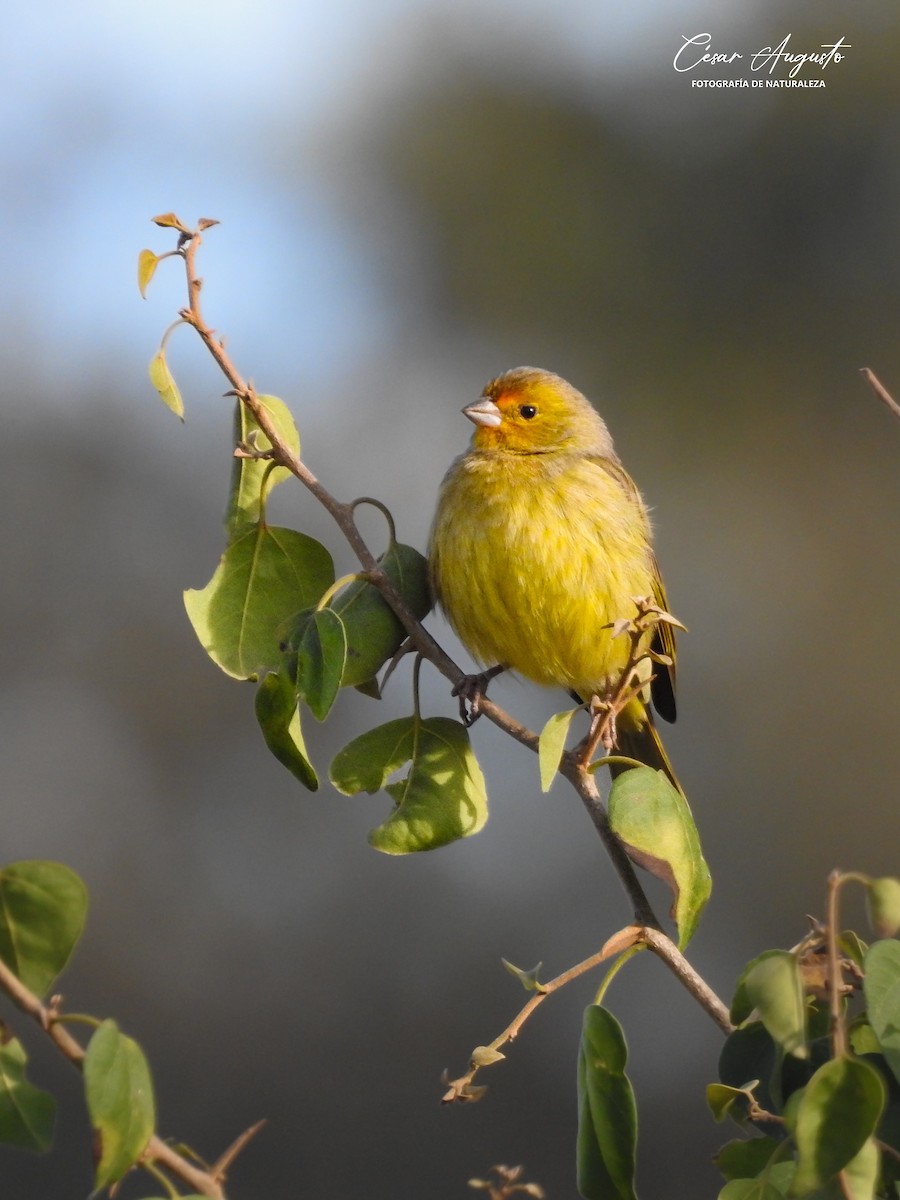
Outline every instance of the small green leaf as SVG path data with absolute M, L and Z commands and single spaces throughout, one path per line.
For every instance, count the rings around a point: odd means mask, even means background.
M 146 290 L 154 274 L 160 260 L 156 254 L 148 249 L 142 249 L 139 255 L 138 266 L 138 283 L 141 296 L 146 298 Z
M 881 1153 L 875 1138 L 869 1138 L 858 1153 L 840 1173 L 839 1177 L 843 1196 L 848 1200 L 872 1200 L 876 1195 L 876 1187 L 879 1177 L 881 1165 Z
M 859 1154 L 867 1141 L 875 1133 L 885 1101 L 885 1089 L 879 1073 L 862 1060 L 845 1056 L 828 1061 L 815 1072 L 806 1087 L 798 1109 L 794 1134 L 797 1147 L 797 1170 L 791 1188 L 791 1195 L 801 1196 L 823 1186 Z
M 520 982 L 526 991 L 542 993 L 547 990 L 539 981 L 538 976 L 542 966 L 540 962 L 533 968 L 529 970 L 521 969 L 504 959 L 500 959 L 503 967 Z
M 875 942 L 868 950 L 865 957 L 864 993 L 866 998 L 868 1019 L 877 1036 L 884 1056 L 896 1079 L 900 1082 L 900 942 L 889 940 Z
M 874 880 L 870 883 L 867 892 L 870 922 L 878 937 L 893 937 L 900 929 L 900 880 L 889 877 Z
M 150 362 L 149 367 L 149 377 L 152 384 L 157 391 L 164 403 L 177 417 L 184 420 L 184 405 L 179 390 L 169 369 L 162 347 Z
M 773 1185 L 768 1179 L 760 1178 L 758 1179 L 735 1179 L 726 1184 L 719 1194 L 718 1200 L 783 1200 L 784 1193 Z
M 868 1054 L 882 1054 L 881 1046 L 875 1033 L 871 1026 L 864 1018 L 855 1021 L 848 1030 L 848 1035 L 851 1048 L 854 1054 L 859 1057 Z
M 726 1180 L 755 1178 L 768 1164 L 775 1153 L 782 1147 L 783 1143 L 769 1137 L 752 1137 L 748 1139 L 735 1139 L 725 1144 L 712 1159 Z
M 862 967 L 867 949 L 867 944 L 863 942 L 853 930 L 846 930 L 839 935 L 838 944 L 840 952 L 854 962 L 857 966 Z
M 81 879 L 69 868 L 59 863 L 43 861 L 19 861 L 0 870 L 0 957 L 26 987 L 38 996 L 44 996 L 68 961 L 83 929 L 87 908 L 87 892 Z
M 355 795 L 363 791 L 373 795 L 384 787 L 389 777 L 411 759 L 414 749 L 415 716 L 392 721 L 368 731 L 352 741 L 337 754 L 331 765 L 329 776 L 336 789 L 346 795 Z
M 276 759 L 284 765 L 309 791 L 317 791 L 319 784 L 318 777 L 308 758 L 300 726 L 300 717 L 296 692 L 293 683 L 280 673 L 270 673 L 264 677 L 257 692 L 255 706 L 256 716 L 267 746 Z
M 585 1011 L 578 1061 L 578 1097 L 579 1119 L 577 1142 L 577 1184 L 580 1195 L 587 1200 L 636 1200 L 634 1180 L 637 1121 L 633 1091 L 626 1075 L 627 1048 L 620 1025 L 608 1010 L 592 1004 Z
M 203 647 L 225 673 L 239 679 L 257 678 L 264 670 L 277 670 L 282 662 L 279 632 L 291 616 L 315 603 L 333 581 L 333 563 L 327 550 L 317 540 L 292 530 L 258 524 L 230 542 L 210 582 L 202 589 L 185 591 L 184 600 L 188 616 Z
M 347 641 L 347 655 L 341 686 L 360 686 L 370 682 L 384 663 L 391 658 L 407 636 L 405 629 L 375 586 L 360 578 L 340 591 L 329 606 L 343 620 Z M 393 543 L 379 560 L 379 564 L 417 619 L 421 620 L 430 610 L 432 603 L 429 590 L 426 560 L 416 549 L 401 543 Z
M 539 740 L 539 766 L 542 792 L 548 792 L 558 770 L 564 749 L 566 739 L 572 719 L 579 709 L 570 709 L 551 716 L 542 729 Z
M 163 227 L 170 227 L 175 229 L 184 234 L 189 234 L 190 231 L 173 212 L 168 212 L 151 218 L 152 222 L 158 226 Z
M 333 610 L 327 608 L 310 610 L 295 651 L 296 657 L 296 688 L 318 721 L 324 721 L 333 705 L 339 691 L 347 654 L 347 640 L 342 620 Z
M 236 456 L 233 461 L 231 484 L 225 518 L 225 523 L 230 540 L 250 526 L 256 525 L 262 517 L 264 504 L 273 488 L 291 477 L 287 468 L 273 465 L 269 459 Z M 271 443 L 260 427 L 250 408 L 240 401 L 236 401 L 234 417 L 234 445 L 251 447 L 262 454 L 271 450 Z M 282 400 L 274 396 L 260 394 L 257 398 L 265 410 L 279 436 L 298 457 L 300 452 L 300 439 L 291 412 Z
M 780 1070 L 781 1056 L 771 1038 L 761 1022 L 757 1021 L 737 1029 L 726 1038 L 719 1057 L 718 1072 L 721 1082 L 737 1089 L 746 1089 L 751 1081 L 762 1081 L 754 1089 L 754 1094 L 762 1107 L 776 1112 L 781 1106 L 770 1094 L 769 1081 L 778 1076 L 780 1085 Z M 741 1124 L 737 1111 L 733 1109 L 731 1115 Z
M 389 819 L 370 833 L 369 842 L 374 848 L 392 855 L 433 849 L 481 830 L 487 818 L 487 799 L 483 776 L 471 749 L 467 730 L 461 723 L 441 717 L 422 720 L 414 716 L 387 723 L 358 737 L 341 751 L 332 763 L 330 777 L 336 789 L 349 796 L 363 790 L 373 793 L 383 787 L 394 799 L 396 806 Z M 409 773 L 400 781 L 387 784 L 387 778 L 409 761 Z
M 742 974 L 738 987 L 743 989 L 750 1007 L 758 1011 L 760 1019 L 772 1038 L 786 1052 L 798 1058 L 808 1058 L 808 1048 L 806 1044 L 806 1009 L 801 979 L 796 956 L 786 951 L 772 950 L 757 957 Z
M 722 1122 L 727 1116 L 732 1115 L 731 1110 L 736 1103 L 741 1106 L 742 1117 L 750 1096 L 751 1087 L 756 1085 L 760 1081 L 755 1081 L 745 1087 L 736 1087 L 720 1083 L 707 1084 L 706 1093 L 707 1104 L 716 1122 Z
M 0 1022 L 0 1143 L 39 1153 L 45 1152 L 51 1146 L 55 1116 L 55 1102 L 53 1097 L 31 1085 L 25 1077 L 26 1053 L 20 1042 L 9 1035 L 5 1027 Z
M 699 836 L 686 800 L 663 774 L 648 767 L 640 767 L 624 771 L 613 781 L 609 797 L 609 816 L 612 829 L 622 841 L 633 860 L 665 882 L 674 894 L 672 913 L 678 929 L 678 945 L 683 950 L 692 937 L 711 892 L 711 878 L 701 851 Z
M 83 1068 L 87 1106 L 95 1136 L 96 1168 L 95 1185 L 98 1190 L 117 1182 L 140 1158 L 155 1128 L 155 1103 L 148 1065 L 141 1049 L 136 1042 L 121 1033 L 113 1020 L 106 1020 L 95 1031 L 88 1045 Z

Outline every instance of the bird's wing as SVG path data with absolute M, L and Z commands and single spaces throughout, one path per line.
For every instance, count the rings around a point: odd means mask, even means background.
M 651 694 L 654 706 L 661 717 L 667 721 L 674 722 L 676 718 L 675 686 L 676 682 L 676 646 L 673 626 L 666 621 L 660 621 L 656 627 L 650 649 L 655 653 L 665 655 L 671 660 L 668 665 L 660 663 L 654 664 L 654 674 L 651 684 Z M 666 593 L 656 558 L 651 554 L 653 577 L 653 595 L 660 608 L 668 612 Z
M 651 644 L 651 650 L 655 653 L 664 655 L 671 660 L 670 664 L 655 664 L 654 676 L 651 685 L 651 695 L 655 709 L 663 719 L 673 723 L 676 717 L 675 687 L 676 673 L 676 647 L 673 627 L 667 622 L 658 622 Z M 644 501 L 634 482 L 618 460 L 601 457 L 594 457 L 590 460 L 616 480 L 625 492 L 634 502 L 646 521 L 649 542 L 649 519 Z M 668 612 L 666 593 L 660 570 L 654 554 L 649 550 L 653 598 L 660 608 Z

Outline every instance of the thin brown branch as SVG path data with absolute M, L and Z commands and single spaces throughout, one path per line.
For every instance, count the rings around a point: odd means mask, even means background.
M 656 916 L 622 843 L 611 828 L 605 803 L 600 794 L 594 775 L 585 768 L 577 752 L 565 752 L 560 765 L 560 773 L 569 780 L 582 802 L 595 827 L 627 894 L 632 907 L 635 924 L 661 929 L 660 922 Z
M 730 1019 L 728 1008 L 690 964 L 672 940 L 658 929 L 646 928 L 642 931 L 641 939 L 670 969 L 683 985 L 726 1034 L 730 1034 L 734 1029 Z
M 525 1023 L 536 1009 L 552 994 L 615 955 L 620 954 L 641 940 L 642 930 L 637 926 L 628 926 L 608 939 L 600 951 L 563 972 L 545 984 L 540 984 L 535 992 L 503 1031 L 491 1042 L 474 1053 L 467 1072 L 456 1080 L 447 1081 L 448 1089 L 442 1099 L 443 1103 L 478 1099 L 484 1089 L 471 1087 L 478 1070 L 491 1063 L 502 1060 L 501 1048 L 515 1040 Z
M 0 988 L 22 1012 L 31 1018 L 55 1044 L 69 1062 L 78 1070 L 82 1069 L 85 1056 L 85 1049 L 71 1034 L 63 1023 L 55 1017 L 55 1009 L 47 1006 L 19 980 L 6 964 L 0 961 Z M 215 1175 L 199 1168 L 174 1150 L 169 1144 L 155 1134 L 150 1138 L 143 1157 L 162 1166 L 174 1177 L 180 1180 L 199 1195 L 225 1200 L 225 1194 L 219 1181 Z
M 900 405 L 883 385 L 871 369 L 867 368 L 862 368 L 860 372 L 878 398 L 885 406 L 896 418 L 900 419 Z

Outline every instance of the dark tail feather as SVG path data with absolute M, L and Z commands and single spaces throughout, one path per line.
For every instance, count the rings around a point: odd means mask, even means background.
M 650 713 L 645 711 L 645 719 L 642 724 L 629 727 L 619 724 L 617 731 L 617 744 L 614 753 L 635 759 L 656 770 L 661 770 L 679 792 L 684 793 L 672 767 Z M 610 769 L 613 779 L 629 768 L 624 764 L 611 763 Z

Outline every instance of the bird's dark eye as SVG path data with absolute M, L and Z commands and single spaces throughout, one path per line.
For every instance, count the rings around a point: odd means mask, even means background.
M 519 414 L 526 420 L 530 420 L 536 416 L 538 411 L 535 405 L 526 404 L 519 407 Z

